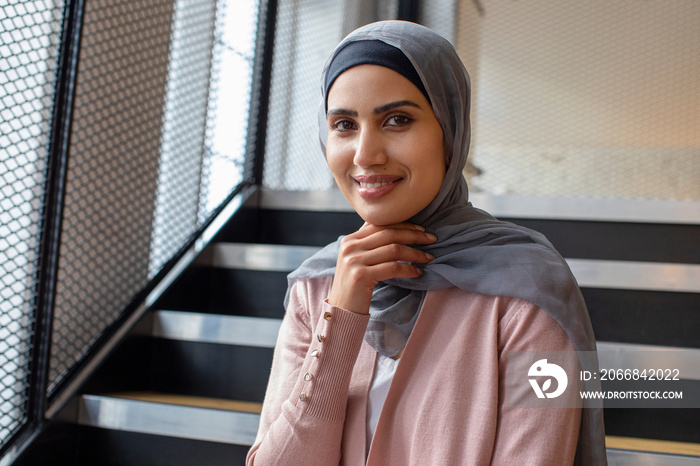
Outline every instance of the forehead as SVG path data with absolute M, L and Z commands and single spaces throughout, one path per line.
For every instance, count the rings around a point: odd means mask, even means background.
M 370 64 L 363 64 L 351 68 L 340 74 L 331 87 L 328 94 L 328 108 L 339 106 L 346 106 L 350 104 L 361 105 L 365 103 L 374 105 L 395 100 L 414 100 L 420 105 L 427 104 L 427 100 L 419 89 L 409 80 L 398 72 L 382 66 Z

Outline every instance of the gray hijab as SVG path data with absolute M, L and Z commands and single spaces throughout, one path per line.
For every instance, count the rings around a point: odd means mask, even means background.
M 326 63 L 321 82 L 325 83 L 325 75 L 339 50 L 350 41 L 380 40 L 401 50 L 411 62 L 423 82 L 436 116 L 441 125 L 450 160 L 442 187 L 433 201 L 409 221 L 421 225 L 439 238 L 436 243 L 418 248 L 435 256 L 435 260 L 424 266 L 422 276 L 414 279 L 398 278 L 379 283 L 374 290 L 365 340 L 379 352 L 390 357 L 396 355 L 405 345 L 416 321 L 426 291 L 455 287 L 479 294 L 520 298 L 535 304 L 555 319 L 567 333 L 577 351 L 595 351 L 595 339 L 585 303 L 575 280 L 565 261 L 542 234 L 510 223 L 498 220 L 469 204 L 467 184 L 462 174 L 468 156 L 470 137 L 470 82 L 468 74 L 452 45 L 446 40 L 429 29 L 414 23 L 399 21 L 384 21 L 367 25 L 354 31 L 340 43 Z M 605 464 L 604 432 L 601 408 L 590 408 L 583 411 L 577 464 Z M 305 262 L 289 276 L 290 287 L 297 279 L 326 277 L 334 274 L 340 239 L 324 248 Z M 324 152 L 327 135 L 325 112 L 325 88 L 319 115 L 321 145 Z

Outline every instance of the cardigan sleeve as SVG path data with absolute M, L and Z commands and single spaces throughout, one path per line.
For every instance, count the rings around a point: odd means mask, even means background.
M 506 372 L 506 359 L 509 351 L 574 351 L 573 345 L 565 332 L 558 323 L 543 310 L 531 303 L 520 301 L 520 305 L 506 314 L 500 323 L 499 350 L 499 388 L 498 415 L 496 435 L 491 465 L 511 464 L 516 457 L 519 464 L 548 464 L 569 465 L 573 464 L 577 446 L 581 419 L 581 408 L 527 408 L 509 407 L 505 396 Z
M 285 465 L 329 465 L 340 463 L 341 445 L 350 378 L 363 338 L 369 317 L 332 306 L 325 301 L 325 289 L 319 292 L 318 286 L 313 287 L 310 280 L 300 280 L 293 285 L 287 310 L 281 326 L 273 358 L 272 368 L 263 406 L 258 434 L 245 463 L 250 466 Z

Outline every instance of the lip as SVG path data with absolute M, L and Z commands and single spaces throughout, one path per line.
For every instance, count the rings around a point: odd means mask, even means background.
M 356 183 L 358 195 L 365 200 L 373 200 L 378 199 L 388 194 L 395 189 L 403 178 L 398 176 L 390 175 L 357 175 L 352 177 Z

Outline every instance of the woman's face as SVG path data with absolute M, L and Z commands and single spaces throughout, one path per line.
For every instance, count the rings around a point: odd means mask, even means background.
M 420 212 L 435 198 L 444 180 L 446 165 L 442 130 L 428 101 L 418 88 L 402 75 L 390 69 L 375 65 L 360 65 L 343 72 L 332 85 L 328 95 L 327 123 L 329 131 L 326 149 L 328 164 L 341 191 L 356 211 L 366 222 L 376 225 L 388 225 L 403 222 Z

